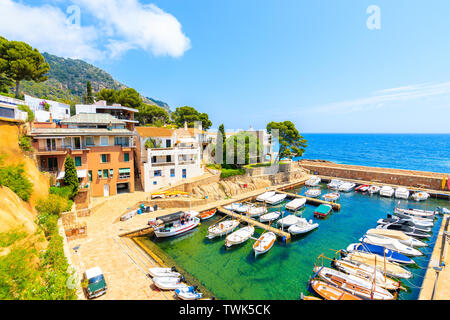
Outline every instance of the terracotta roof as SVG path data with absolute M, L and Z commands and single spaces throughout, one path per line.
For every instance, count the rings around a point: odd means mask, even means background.
M 133 132 L 125 128 L 121 129 L 113 129 L 109 130 L 107 129 L 103 129 L 91 128 L 93 129 L 85 128 L 81 129 L 77 128 L 32 128 L 30 135 L 33 136 L 53 136 L 58 135 L 56 136 L 87 135 L 123 135 L 132 136 Z
M 175 130 L 170 128 L 158 127 L 135 127 L 136 130 L 138 134 L 142 137 L 171 137 L 173 133 Z

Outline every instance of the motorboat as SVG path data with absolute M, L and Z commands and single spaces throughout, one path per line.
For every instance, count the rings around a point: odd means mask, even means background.
M 412 277 L 412 273 L 398 264 L 390 261 L 378 255 L 369 253 L 359 252 L 355 252 L 353 253 L 349 253 L 345 255 L 342 260 L 348 261 L 362 268 L 365 265 L 374 268 L 384 274 L 395 278 L 399 278 L 408 279 Z
M 380 191 L 380 187 L 375 185 L 371 185 L 373 186 L 370 186 L 368 190 L 369 194 L 376 194 Z
M 397 230 L 379 229 L 370 229 L 366 231 L 366 234 L 374 236 L 386 237 L 394 239 L 396 239 L 402 243 L 409 246 L 416 247 L 425 247 L 429 245 L 422 241 L 421 241 L 410 236 L 401 231 Z
M 332 207 L 330 205 L 322 204 L 314 210 L 314 216 L 318 218 L 324 218 L 328 216 L 332 211 Z
M 373 236 L 365 234 L 359 241 L 365 243 L 380 246 L 402 254 L 408 256 L 420 256 L 424 254 L 420 251 L 404 244 L 403 244 L 396 239 L 388 238 L 389 237 Z
M 209 227 L 208 229 L 208 233 L 207 238 L 212 239 L 216 237 L 225 235 L 233 231 L 238 226 L 240 222 L 237 220 L 225 220 Z
M 346 182 L 342 183 L 339 187 L 339 191 L 345 192 L 349 192 L 355 188 L 356 184 L 354 183 L 349 182 Z
M 270 222 L 275 220 L 279 218 L 281 214 L 280 212 L 270 212 L 261 216 L 259 220 L 264 223 L 266 222 Z
M 394 216 L 395 217 L 388 217 L 384 219 L 379 219 L 376 224 L 383 225 L 389 224 L 392 225 L 392 224 L 403 225 L 413 227 L 418 230 L 424 232 L 431 232 L 431 228 L 417 225 L 411 221 L 409 220 L 402 219 L 398 217 Z
M 442 207 L 437 207 L 436 210 L 439 214 L 450 214 L 450 209 Z
M 428 227 L 432 228 L 434 225 L 434 219 L 423 218 L 411 216 L 399 213 L 392 218 L 395 219 L 397 218 L 403 221 L 408 221 L 412 222 L 415 226 L 420 227 Z M 388 217 L 393 217 L 390 215 L 388 215 Z
M 351 274 L 347 274 L 337 270 L 326 267 L 315 266 L 313 270 L 318 275 L 320 279 L 326 282 L 334 285 L 351 293 L 356 296 L 360 297 L 367 300 L 393 300 L 394 296 L 390 292 L 376 284 L 365 279 L 360 277 L 355 276 Z
M 415 264 L 414 260 L 398 252 L 385 248 L 381 246 L 365 243 L 353 243 L 348 246 L 346 250 L 349 252 L 356 252 L 371 253 L 376 254 L 387 259 L 387 260 L 401 264 Z
M 231 247 L 231 246 L 240 244 L 246 241 L 253 235 L 255 230 L 253 226 L 247 226 L 242 228 L 241 228 L 228 235 L 225 240 L 225 246 L 227 247 Z
M 270 205 L 276 205 L 284 201 L 287 196 L 286 194 L 277 194 L 265 200 L 266 203 Z
M 375 282 L 379 286 L 387 290 L 398 290 L 401 286 L 401 282 L 388 277 L 381 272 L 370 266 L 362 264 L 356 264 L 348 261 L 336 259 L 332 261 L 331 265 L 335 268 L 345 273 L 360 277 L 372 283 Z
M 315 293 L 321 297 L 326 300 L 362 300 L 362 299 L 340 288 L 322 281 L 318 280 L 310 280 L 309 284 L 311 288 Z
M 256 257 L 261 254 L 263 254 L 269 251 L 275 243 L 276 237 L 275 233 L 271 232 L 267 232 L 262 234 L 254 244 L 253 249 L 255 253 L 255 257 Z
M 248 210 L 246 213 L 249 217 L 253 218 L 258 217 L 266 213 L 267 213 L 267 208 L 264 206 L 260 206 L 250 205 Z
M 159 226 L 155 227 L 154 232 L 155 236 L 159 238 L 170 237 L 182 234 L 187 232 L 197 227 L 200 223 L 200 219 L 197 217 L 193 217 L 189 214 L 183 214 L 179 220 L 172 221 L 165 223 Z
M 357 192 L 362 192 L 360 193 L 367 192 L 369 190 L 370 186 L 368 185 L 361 185 L 355 188 L 356 193 Z
M 270 191 L 266 192 L 260 195 L 256 198 L 256 201 L 263 202 L 269 198 L 274 196 L 277 193 L 274 191 Z
M 217 209 L 213 208 L 215 209 L 212 209 L 201 213 L 197 216 L 199 217 L 201 221 L 207 220 L 215 216 Z
M 340 186 L 341 185 L 345 182 L 342 181 L 337 179 L 332 179 L 327 185 L 327 187 L 331 189 L 338 190 Z
M 395 198 L 406 199 L 408 199 L 410 194 L 409 190 L 403 187 L 400 187 L 395 190 Z
M 182 277 L 155 277 L 151 280 L 153 280 L 153 282 L 159 289 L 166 290 L 184 289 L 188 287 L 184 282 L 183 284 L 184 278 Z
M 411 209 L 404 209 L 396 207 L 395 209 L 394 207 L 394 213 L 401 213 L 406 214 L 417 217 L 428 218 L 434 218 L 436 214 L 440 213 L 437 210 L 433 211 L 427 210 L 415 209 L 409 208 Z
M 420 191 L 419 192 L 415 192 L 411 197 L 416 201 L 423 201 L 427 200 L 430 196 L 431 195 L 426 192 Z
M 203 293 L 195 286 L 190 286 L 183 288 L 175 289 L 175 293 L 177 297 L 183 300 L 197 300 L 202 298 L 203 297 Z
M 302 218 L 298 217 L 294 215 L 288 215 L 278 220 L 277 223 L 281 226 L 285 227 L 289 227 L 301 221 Z
M 171 267 L 173 268 L 149 268 L 149 274 L 153 277 L 180 277 L 181 275 L 182 274 L 178 273 L 175 267 Z
M 313 187 L 319 185 L 321 181 L 321 178 L 317 176 L 314 176 L 310 178 L 305 182 L 306 187 L 307 186 Z
M 290 226 L 287 231 L 293 235 L 304 234 L 309 232 L 319 227 L 319 223 L 313 223 L 313 221 L 312 220 L 308 221 L 304 218 L 300 218 L 301 220 L 295 224 Z
M 296 211 L 305 206 L 307 200 L 305 199 L 307 198 L 297 198 L 293 200 L 286 204 L 285 208 L 288 210 L 292 211 Z
M 379 192 L 380 196 L 387 197 L 391 197 L 393 196 L 395 191 L 394 190 L 392 187 L 388 186 L 383 186 L 380 190 Z
M 231 211 L 235 211 L 239 208 L 241 204 L 239 203 L 232 203 L 232 204 L 224 206 L 224 209 Z
M 432 235 L 430 233 L 419 230 L 414 227 L 406 226 L 408 225 L 394 224 L 386 224 L 382 225 L 379 225 L 375 228 L 379 229 L 394 230 L 401 231 L 410 236 L 417 238 L 428 238 Z
M 321 193 L 321 190 L 317 188 L 310 188 L 312 189 L 308 189 L 305 193 L 305 196 L 312 198 L 315 198 L 320 197 Z
M 338 200 L 340 198 L 340 194 L 336 192 L 334 193 L 328 193 L 322 196 L 323 200 L 330 202 L 334 202 Z

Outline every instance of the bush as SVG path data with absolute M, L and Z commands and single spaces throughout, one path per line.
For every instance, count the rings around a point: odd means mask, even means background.
M 31 145 L 31 138 L 28 136 L 24 135 L 19 137 L 19 144 L 20 148 L 24 151 L 32 151 L 33 149 Z
M 21 165 L 16 165 L 4 166 L 0 167 L 0 186 L 5 186 L 9 188 L 19 196 L 23 201 L 28 201 L 32 191 L 33 184 L 26 178 L 22 163 Z
M 30 122 L 34 120 L 35 118 L 33 111 L 28 107 L 30 106 L 24 105 L 18 105 L 18 109 L 22 111 L 27 112 L 28 115 L 27 122 Z
M 65 199 L 69 200 L 72 194 L 72 190 L 71 187 L 67 186 L 63 186 L 65 187 L 50 187 L 49 192 L 50 194 L 54 194 L 59 196 Z
M 227 178 L 233 176 L 239 175 L 243 175 L 247 173 L 246 172 L 244 168 L 243 170 L 242 168 L 240 169 L 222 169 L 221 176 L 222 179 Z
M 49 194 L 47 198 L 38 200 L 36 208 L 40 213 L 45 214 L 49 214 L 57 216 L 63 212 L 70 211 L 74 202 L 64 198 L 58 195 L 54 194 Z

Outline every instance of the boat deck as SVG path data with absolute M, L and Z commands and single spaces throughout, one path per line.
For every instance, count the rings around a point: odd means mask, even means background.
M 330 205 L 333 209 L 334 210 L 338 211 L 341 209 L 341 205 L 339 203 L 331 202 L 315 198 L 312 198 L 300 195 L 294 193 L 290 193 L 285 191 L 277 190 L 277 192 L 286 194 L 290 197 L 299 198 L 305 198 L 309 204 L 313 204 L 318 206 L 322 204 Z

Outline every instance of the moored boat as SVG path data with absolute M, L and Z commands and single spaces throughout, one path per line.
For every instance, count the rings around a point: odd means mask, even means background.
M 378 229 L 370 229 L 366 231 L 366 234 L 376 236 L 386 237 L 396 239 L 402 243 L 409 246 L 418 247 L 425 247 L 429 245 L 425 243 L 408 235 L 403 232 L 398 230 Z
M 422 252 L 409 246 L 405 245 L 401 243 L 396 239 L 388 238 L 389 237 L 373 236 L 365 234 L 359 241 L 365 243 L 380 246 L 402 254 L 408 256 L 420 256 L 424 254 Z
M 321 190 L 317 188 L 310 188 L 312 189 L 308 189 L 305 193 L 305 196 L 313 198 L 316 198 L 320 196 L 321 194 Z
M 264 206 L 259 206 L 251 205 L 246 213 L 246 215 L 247 215 L 252 218 L 258 217 L 266 213 L 267 213 L 267 208 Z
M 430 196 L 427 192 L 419 191 L 420 192 L 415 192 L 411 197 L 416 201 L 423 201 L 427 200 Z
M 311 280 L 309 284 L 311 288 L 315 293 L 321 297 L 326 300 L 362 300 L 362 299 L 346 291 L 335 286 L 319 280 Z
M 417 222 L 418 224 L 410 220 L 402 219 L 396 216 L 392 217 L 391 218 L 389 214 L 388 217 L 384 219 L 379 219 L 376 224 L 383 225 L 387 225 L 385 224 L 394 225 L 399 225 L 412 227 L 416 229 L 417 230 L 424 232 L 431 232 L 431 228 L 432 227 L 420 225 L 426 223 L 424 222 Z
M 409 225 L 395 224 L 386 224 L 382 225 L 379 225 L 375 228 L 378 229 L 394 230 L 401 231 L 410 236 L 417 238 L 428 238 L 432 235 L 430 233 L 419 230 L 417 228 L 408 226 Z
M 365 243 L 353 243 L 348 246 L 346 250 L 349 252 L 357 252 L 377 254 L 381 257 L 383 257 L 392 262 L 403 264 L 415 264 L 414 260 L 398 252 L 385 248 L 381 246 Z
M 266 222 L 270 222 L 275 220 L 279 218 L 281 214 L 280 212 L 270 212 L 265 214 L 261 216 L 260 217 L 259 221 L 264 223 Z
M 308 222 L 305 218 L 301 218 L 301 220 L 295 224 L 290 226 L 287 231 L 293 235 L 295 235 L 307 233 L 319 227 L 319 223 L 313 223 L 312 219 Z
M 201 219 L 201 221 L 210 219 L 211 218 L 215 216 L 217 209 L 213 208 L 215 209 L 212 209 L 201 213 L 197 216 Z
M 306 202 L 306 198 L 297 198 L 293 200 L 286 204 L 285 208 L 288 210 L 292 211 L 296 211 L 305 206 Z
M 355 188 L 356 193 L 357 192 L 367 192 L 370 187 L 369 185 L 361 185 Z
M 394 190 L 391 186 L 383 186 L 379 191 L 380 196 L 387 197 L 391 197 L 393 196 L 395 191 Z
M 225 220 L 209 227 L 208 229 L 208 233 L 207 238 L 212 239 L 219 236 L 225 235 L 231 232 L 239 225 L 239 221 L 237 220 Z
M 340 198 L 340 194 L 336 192 L 332 193 L 328 193 L 322 196 L 322 198 L 326 201 L 332 202 L 336 201 Z
M 309 178 L 305 183 L 306 186 L 310 186 L 313 187 L 319 185 L 320 181 L 321 183 L 321 178 L 317 176 L 312 176 L 314 177 Z
M 396 207 L 395 209 L 394 207 L 394 213 L 400 213 L 407 214 L 413 216 L 421 217 L 426 218 L 434 218 L 438 211 L 434 211 L 417 209 L 404 209 Z
M 159 268 L 155 267 L 157 268 L 149 268 L 149 274 L 153 277 L 180 277 L 181 275 L 182 274 L 178 273 L 175 267 L 169 268 Z
M 256 198 L 256 201 L 263 202 L 269 198 L 274 196 L 277 193 L 274 191 L 270 191 L 266 192 L 260 195 Z
M 160 289 L 165 290 L 167 290 L 184 289 L 188 287 L 185 283 L 181 282 L 185 279 L 182 277 L 156 277 L 152 278 L 153 283 Z
M 380 191 L 380 187 L 375 185 L 371 185 L 373 186 L 370 186 L 368 190 L 369 194 L 376 194 Z
M 339 191 L 346 192 L 350 192 L 356 185 L 355 183 L 349 182 L 346 182 L 342 183 L 339 187 Z
M 256 257 L 261 254 L 263 254 L 267 252 L 271 249 L 274 244 L 276 239 L 276 235 L 272 232 L 267 232 L 262 234 L 254 244 L 253 249 L 255 253 L 255 257 Z
M 187 287 L 175 289 L 175 293 L 177 297 L 183 300 L 197 300 L 202 298 L 203 297 L 203 293 L 196 287 L 192 286 L 188 286 L 190 287 Z
M 188 214 L 183 214 L 179 220 L 171 221 L 163 224 L 155 228 L 154 231 L 155 236 L 159 238 L 176 236 L 187 232 L 197 227 L 200 223 L 200 219 L 197 217 L 193 217 Z
M 314 216 L 320 218 L 324 218 L 328 216 L 332 210 L 332 208 L 330 205 L 322 204 L 314 210 Z
M 275 194 L 275 195 L 265 200 L 266 203 L 270 205 L 276 205 L 284 201 L 287 196 L 286 194 Z
M 278 220 L 277 222 L 280 226 L 285 227 L 289 227 L 301 221 L 302 218 L 298 217 L 294 215 L 288 215 Z
M 255 230 L 253 226 L 247 226 L 242 228 L 241 228 L 228 235 L 225 240 L 225 246 L 227 247 L 231 247 L 231 246 L 240 244 L 246 241 L 253 235 Z
M 331 189 L 338 190 L 340 186 L 341 185 L 345 182 L 342 181 L 337 179 L 332 179 L 327 185 L 327 187 Z
M 400 187 L 395 190 L 395 198 L 406 199 L 410 198 L 409 197 L 410 191 L 403 187 Z

